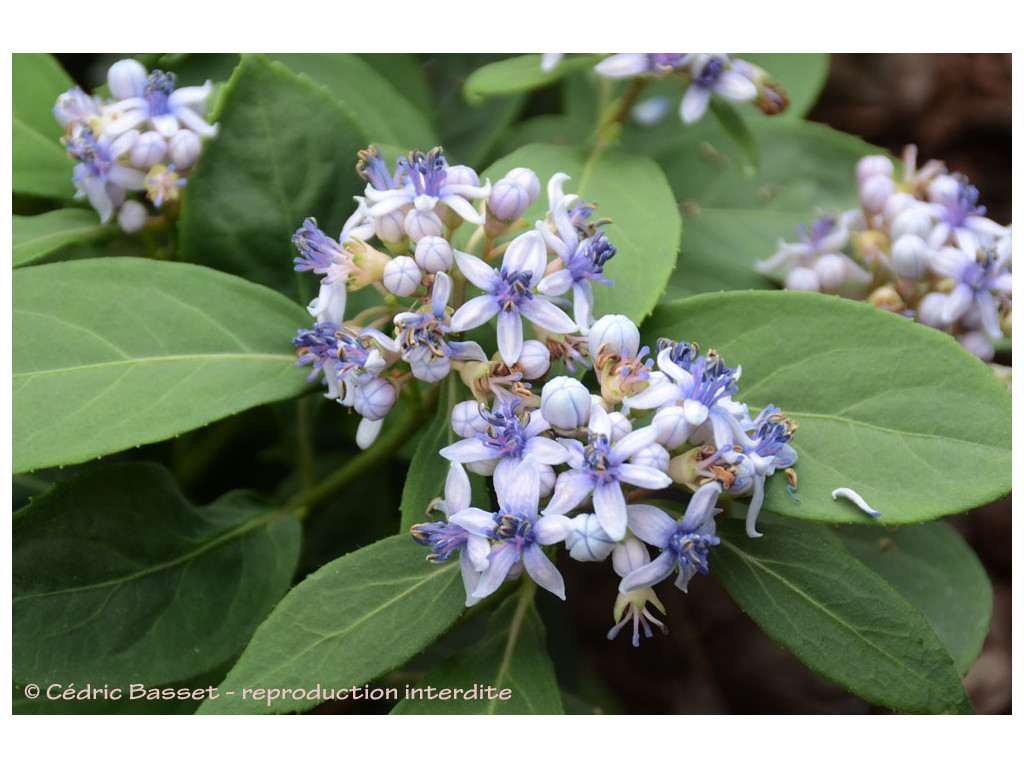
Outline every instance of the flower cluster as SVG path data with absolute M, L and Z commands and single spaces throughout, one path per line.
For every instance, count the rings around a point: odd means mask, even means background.
M 998 224 L 985 216 L 986 209 L 978 204 L 979 192 L 962 174 L 951 173 L 937 160 L 916 168 L 916 148 L 910 146 L 904 153 L 902 178 L 898 178 L 892 161 L 883 155 L 862 157 L 856 170 L 860 207 L 843 213 L 823 215 L 807 229 L 798 228 L 799 243 L 780 242 L 776 253 L 757 267 L 765 273 L 782 273 L 788 290 L 817 291 L 862 299 L 882 308 L 912 316 L 917 321 L 952 334 L 968 350 L 987 362 L 994 356 L 993 340 L 1011 336 L 1012 278 L 1012 227 Z
M 705 114 L 713 94 L 738 102 L 753 102 L 766 114 L 776 114 L 785 110 L 788 105 L 788 98 L 780 86 L 761 68 L 747 61 L 722 53 L 617 53 L 603 59 L 593 68 L 599 75 L 612 79 L 680 79 L 686 86 L 678 111 L 683 124 L 696 123 Z M 657 96 L 638 104 L 633 111 L 633 117 L 642 124 L 652 124 L 659 121 L 671 107 L 664 96 Z M 542 58 L 542 69 L 551 71 L 560 62 L 561 54 L 545 54 Z
M 116 213 L 119 226 L 128 233 L 137 232 L 147 225 L 151 214 L 145 204 L 129 197 L 129 192 L 144 193 L 144 198 L 163 214 L 179 203 L 187 178 L 200 156 L 204 140 L 216 135 L 218 126 L 205 122 L 206 103 L 212 90 L 211 82 L 199 87 L 175 88 L 175 74 L 158 70 L 151 72 L 134 59 L 124 59 L 113 64 L 108 70 L 107 81 L 111 97 L 105 100 L 87 94 L 77 86 L 58 97 L 52 113 L 65 131 L 62 141 L 69 156 L 76 161 L 73 178 L 78 198 L 87 198 L 106 224 Z

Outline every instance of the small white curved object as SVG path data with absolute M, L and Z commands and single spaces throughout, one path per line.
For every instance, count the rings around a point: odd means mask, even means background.
M 840 497 L 848 499 L 858 506 L 862 510 L 868 514 L 877 517 L 880 513 L 869 506 L 865 500 L 856 492 L 848 488 L 843 487 L 833 490 L 831 495 L 834 500 Z

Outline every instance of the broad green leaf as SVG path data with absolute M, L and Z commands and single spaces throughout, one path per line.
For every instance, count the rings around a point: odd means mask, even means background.
M 18 473 L 47 466 L 82 462 L 108 453 L 164 439 L 262 403 L 297 396 L 307 388 L 304 375 L 294 368 L 294 354 L 289 341 L 310 319 L 304 311 L 280 295 L 236 277 L 194 265 L 125 258 L 100 258 L 21 268 L 13 273 L 13 472 Z
M 271 702 L 253 698 L 252 690 L 288 689 L 309 691 L 320 685 L 337 691 L 362 685 L 401 665 L 433 641 L 454 622 L 463 609 L 465 594 L 457 561 L 433 565 L 425 561 L 423 550 L 407 533 L 400 533 L 337 559 L 314 573 L 290 591 L 257 631 L 236 665 L 218 688 L 235 692 L 203 703 L 200 714 L 250 714 L 303 711 L 320 702 L 286 696 Z
M 424 73 L 424 68 L 415 53 L 358 53 L 357 55 L 376 70 L 382 76 L 424 115 L 429 115 L 433 107 L 429 84 Z
M 859 526 L 835 529 L 816 525 L 815 530 L 834 545 L 842 548 L 882 576 L 909 602 L 923 613 L 953 659 L 959 674 L 965 675 L 980 652 L 989 628 L 993 602 L 992 587 L 984 568 L 971 548 L 952 527 L 942 521 L 884 530 Z
M 596 217 L 613 219 L 605 229 L 609 241 L 617 248 L 617 254 L 606 264 L 604 275 L 614 282 L 614 287 L 594 284 L 595 316 L 613 312 L 627 315 L 637 323 L 649 314 L 662 293 L 675 264 L 681 225 L 675 200 L 658 166 L 648 158 L 609 152 L 600 156 L 595 164 L 585 169 L 587 154 L 583 148 L 535 144 L 522 148 L 496 162 L 485 174 L 496 180 L 515 167 L 529 167 L 536 172 L 543 188 L 555 172 L 566 172 L 572 179 L 564 184 L 565 193 L 578 193 L 585 201 L 597 203 Z M 528 222 L 543 218 L 549 204 L 544 193 L 523 215 Z
M 455 379 L 450 379 L 448 385 L 441 391 L 445 394 L 438 405 L 436 414 L 430 424 L 422 431 L 410 464 L 402 492 L 400 532 L 406 533 L 413 524 L 428 522 L 427 509 L 432 499 L 442 496 L 450 462 L 439 455 L 441 449 L 453 443 L 457 438 L 451 428 L 451 415 L 455 402 Z
M 573 56 L 560 62 L 556 67 L 549 71 L 541 70 L 541 56 L 537 54 L 526 54 L 487 64 L 472 72 L 466 80 L 463 91 L 466 101 L 471 104 L 479 104 L 487 97 L 508 95 L 526 91 L 534 90 L 559 80 L 567 74 L 583 68 L 590 67 L 598 61 L 598 57 L 588 56 Z
M 72 176 L 74 162 L 68 157 L 60 141 L 63 130 L 53 115 L 52 110 L 59 96 L 74 86 L 74 82 L 51 55 L 36 53 L 15 53 L 12 57 L 12 189 L 17 194 L 26 194 L 59 199 L 70 199 L 75 192 Z
M 335 53 L 300 53 L 296 54 L 274 54 L 270 57 L 284 64 L 294 72 L 304 75 L 325 88 L 339 102 L 352 119 L 374 143 L 389 143 L 405 147 L 404 153 L 417 148 L 427 151 L 438 143 L 436 135 L 426 119 L 391 83 L 355 54 Z
M 298 279 L 293 270 L 294 248 L 290 239 L 308 216 L 317 218 L 320 228 L 335 236 L 356 206 L 352 199 L 365 184 L 354 171 L 358 151 L 369 144 L 364 131 L 324 89 L 280 64 L 254 56 L 245 56 L 226 87 L 217 120 L 221 126 L 217 138 L 207 144 L 184 197 L 181 225 L 181 257 L 273 287 L 305 303 L 315 294 L 315 282 Z
M 248 493 L 235 491 L 206 507 L 194 507 L 184 498 L 167 470 L 157 464 L 121 464 L 86 472 L 57 486 L 13 516 L 13 667 L 15 680 L 38 683 L 67 682 L 120 685 L 141 681 L 151 686 L 181 680 L 215 668 L 237 653 L 288 587 L 300 550 L 300 525 L 292 518 L 275 517 L 272 510 Z
M 741 171 L 745 174 L 756 174 L 760 159 L 760 150 L 756 139 L 752 134 L 744 119 L 737 110 L 729 101 L 719 98 L 712 98 L 710 105 L 710 111 L 745 159 L 741 166 Z
M 779 115 L 765 116 L 755 109 L 751 109 L 746 113 L 755 119 L 774 120 L 802 118 L 813 108 L 827 79 L 829 68 L 829 53 L 738 53 L 735 57 L 749 61 L 763 68 L 784 90 L 789 100 L 789 107 Z
M 96 211 L 70 208 L 56 210 L 33 216 L 13 216 L 12 229 L 13 238 L 12 266 L 17 267 L 31 263 L 67 246 L 89 242 L 116 235 L 116 230 L 100 223 L 99 217 Z
M 392 710 L 392 714 L 564 714 L 553 664 L 546 650 L 544 625 L 532 601 L 517 592 L 506 599 L 490 618 L 484 639 L 462 652 L 456 654 L 411 687 L 420 692 L 412 696 L 407 696 Z M 452 698 L 439 699 L 442 691 Z M 464 692 L 454 698 L 459 688 Z
M 648 344 L 660 337 L 697 342 L 702 350 L 717 349 L 730 367 L 743 366 L 736 399 L 749 405 L 753 414 L 772 403 L 800 423 L 791 443 L 798 453 L 799 504 L 788 495 L 784 476 L 768 480 L 764 507 L 782 515 L 836 523 L 876 523 L 847 500 L 832 500 L 831 491 L 842 486 L 856 490 L 881 516 L 877 522 L 886 525 L 925 521 L 968 510 L 1010 492 L 1010 395 L 984 364 L 961 348 L 952 337 L 863 303 L 817 294 L 754 291 L 704 295 L 660 306 L 642 329 Z
M 910 713 L 969 713 L 973 710 L 950 656 L 921 613 L 895 591 L 884 579 L 853 557 L 798 528 L 763 520 L 763 538 L 751 539 L 744 534 L 742 521 L 722 520 L 718 528 L 722 544 L 713 548 L 709 557 L 710 572 L 721 581 L 735 601 L 774 640 L 785 647 L 825 679 L 835 682 L 871 703 Z

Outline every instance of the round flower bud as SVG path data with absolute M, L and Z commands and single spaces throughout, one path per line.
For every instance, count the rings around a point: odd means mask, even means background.
M 983 361 L 990 361 L 994 356 L 994 348 L 988 336 L 982 331 L 972 331 L 958 337 L 957 340 L 963 348 Z
M 442 221 L 434 211 L 412 208 L 405 217 L 403 226 L 405 232 L 413 242 L 417 242 L 424 237 L 431 236 L 441 236 L 443 229 Z
M 615 547 L 612 553 L 613 568 L 618 575 L 624 577 L 633 571 L 649 563 L 650 555 L 643 543 L 639 539 L 631 538 Z
M 526 191 L 520 186 L 503 178 L 496 183 L 493 187 L 487 203 L 487 210 L 494 218 L 504 222 L 516 221 L 525 211 L 529 205 L 529 199 Z
M 529 203 L 532 204 L 539 196 L 541 189 L 540 182 L 536 174 L 530 169 L 521 167 L 513 169 L 504 175 L 504 179 L 519 186 L 526 192 Z
M 383 420 L 371 420 L 364 418 L 361 419 L 357 429 L 356 442 L 359 448 L 363 450 L 367 449 L 376 439 L 380 432 L 383 425 Z
M 919 303 L 916 313 L 917 320 L 923 324 L 933 328 L 942 329 L 948 324 L 942 319 L 947 299 L 947 295 L 937 292 L 931 292 L 924 296 Z
M 404 222 L 406 214 L 404 210 L 400 209 L 374 218 L 373 223 L 375 233 L 380 239 L 386 243 L 399 243 L 405 238 Z
M 845 283 L 847 263 L 843 256 L 836 254 L 824 254 L 818 258 L 814 266 L 814 270 L 818 279 L 821 292 L 834 293 Z
M 875 175 L 867 177 L 859 186 L 859 197 L 861 204 L 866 211 L 873 214 L 881 212 L 889 198 L 896 191 L 893 179 L 884 175 Z
M 480 186 L 478 174 L 469 166 L 459 165 L 449 166 L 446 170 L 445 185 L 462 185 L 476 187 Z
M 415 293 L 420 286 L 422 279 L 422 274 L 415 260 L 408 256 L 399 256 L 392 259 L 384 266 L 383 275 L 383 282 L 388 291 L 397 296 L 407 297 Z
M 538 464 L 539 475 L 540 479 L 539 498 L 544 498 L 552 494 L 556 480 L 556 474 L 554 470 L 550 465 L 542 464 Z
M 415 254 L 416 263 L 427 273 L 446 272 L 452 268 L 453 256 L 451 246 L 444 238 L 435 236 L 427 236 L 422 238 L 416 243 Z
M 451 369 L 451 359 L 447 357 L 439 357 L 437 358 L 428 358 L 424 360 L 418 360 L 410 362 L 411 371 L 414 377 L 422 381 L 429 383 L 434 383 L 443 379 L 447 376 Z
M 382 419 L 386 416 L 396 402 L 397 396 L 397 391 L 393 385 L 381 378 L 373 378 L 355 388 L 353 406 L 356 412 L 367 419 L 374 421 Z
M 129 200 L 123 203 L 118 212 L 118 223 L 123 231 L 130 234 L 135 233 L 144 228 L 148 218 L 148 212 L 145 206 L 137 201 Z
M 199 158 L 202 148 L 202 142 L 197 133 L 187 129 L 180 129 L 170 138 L 168 150 L 171 160 L 179 171 L 187 170 L 193 167 Z
M 616 543 L 607 533 L 600 524 L 595 514 L 586 513 L 577 515 L 571 519 L 573 530 L 565 540 L 565 545 L 573 559 L 584 562 L 596 562 L 605 560 L 615 547 Z
M 520 355 L 516 364 L 522 369 L 524 380 L 536 380 L 542 378 L 550 368 L 550 352 L 545 344 L 534 339 L 524 340 Z
M 133 59 L 124 59 L 115 63 L 108 69 L 107 78 L 110 93 L 116 100 L 143 96 L 147 75 L 147 70 L 142 64 Z
M 784 286 L 787 290 L 794 291 L 817 292 L 820 290 L 819 278 L 813 269 L 802 267 L 796 267 L 786 276 Z
M 911 194 L 904 192 L 897 192 L 888 199 L 883 209 L 883 218 L 890 226 L 901 213 L 919 202 Z
M 631 359 L 636 357 L 640 346 L 640 334 L 636 325 L 627 317 L 623 315 L 604 315 L 593 324 L 588 335 L 588 341 L 591 358 L 595 359 L 602 354 L 613 353 L 624 359 Z
M 552 426 L 565 430 L 572 430 L 588 423 L 591 411 L 591 396 L 586 386 L 577 380 L 567 376 L 560 376 L 552 379 L 545 384 L 542 390 L 541 413 Z
M 652 424 L 658 432 L 658 443 L 670 450 L 680 447 L 687 442 L 691 430 L 691 426 L 685 414 L 683 407 L 676 405 L 672 406 L 666 406 L 659 409 L 652 420 Z
M 961 184 L 956 178 L 950 175 L 943 174 L 938 176 L 929 183 L 927 189 L 927 197 L 930 202 L 943 204 L 952 199 L 955 199 L 959 193 Z
M 919 236 L 912 234 L 904 234 L 893 243 L 891 256 L 894 269 L 898 276 L 910 280 L 919 280 L 928 267 L 928 249 L 924 240 Z
M 908 207 L 895 218 L 891 226 L 891 237 L 894 242 L 904 235 L 912 234 L 925 239 L 933 227 L 933 222 L 928 210 L 918 204 Z
M 653 443 L 636 452 L 630 459 L 631 464 L 645 466 L 662 471 L 667 473 L 670 461 L 670 456 L 668 451 L 660 443 Z
M 167 152 L 167 143 L 161 134 L 155 131 L 147 131 L 138 136 L 130 151 L 130 161 L 137 168 L 147 170 L 164 159 Z
M 463 438 L 476 437 L 478 433 L 486 432 L 489 423 L 480 415 L 479 403 L 475 400 L 468 400 L 457 403 L 453 409 L 451 419 L 452 429 L 457 435 Z
M 869 178 L 873 176 L 880 176 L 892 178 L 894 171 L 894 166 L 891 160 L 887 157 L 883 155 L 871 155 L 861 158 L 858 162 L 856 168 L 856 177 L 859 185 L 861 185 Z
M 632 431 L 632 424 L 628 418 L 620 412 L 616 411 L 611 411 L 608 415 L 611 425 L 611 433 L 609 437 L 610 442 L 614 443 L 621 439 L 627 434 Z
M 466 470 L 480 476 L 489 477 L 493 475 L 498 461 L 497 459 L 482 459 L 484 460 L 472 461 L 465 464 Z

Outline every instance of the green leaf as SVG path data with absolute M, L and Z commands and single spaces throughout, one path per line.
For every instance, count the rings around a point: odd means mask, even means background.
M 246 492 L 232 492 L 207 507 L 194 507 L 184 498 L 166 469 L 156 464 L 120 464 L 85 473 L 62 483 L 13 516 L 13 678 L 22 681 L 124 685 L 139 682 L 155 685 L 181 680 L 212 669 L 236 654 L 289 585 L 299 554 L 300 526 L 293 518 L 274 518 L 273 511 Z
M 17 194 L 27 194 L 59 199 L 70 199 L 75 191 L 72 176 L 74 162 L 69 158 L 60 142 L 63 130 L 55 118 L 52 111 L 58 97 L 76 84 L 51 55 L 36 53 L 14 53 L 12 59 L 12 189 Z
M 561 79 L 567 74 L 592 66 L 598 61 L 598 57 L 590 56 L 576 56 L 563 60 L 552 71 L 544 71 L 541 67 L 541 56 L 537 54 L 526 54 L 487 64 L 472 72 L 466 80 L 463 91 L 466 101 L 472 105 L 479 105 L 486 97 L 503 96 L 537 89 Z
M 304 375 L 295 369 L 290 340 L 310 319 L 302 309 L 268 289 L 199 266 L 128 258 L 102 258 L 21 268 L 13 273 L 13 472 L 18 473 L 47 466 L 77 463 L 119 450 L 164 439 L 262 403 L 297 396 L 307 388 Z
M 297 54 L 272 54 L 271 58 L 284 64 L 292 71 L 308 77 L 325 88 L 339 102 L 354 123 L 358 124 L 374 143 L 388 143 L 405 147 L 405 152 L 418 148 L 426 151 L 438 144 L 436 135 L 426 119 L 391 83 L 357 55 L 341 53 L 301 53 Z
M 451 426 L 451 413 L 456 401 L 455 378 L 449 378 L 448 386 L 442 391 L 447 393 L 438 405 L 436 413 L 429 425 L 422 431 L 410 464 L 402 492 L 400 509 L 401 513 L 400 532 L 407 532 L 412 525 L 429 521 L 426 512 L 431 501 L 436 497 L 442 496 L 450 462 L 439 455 L 441 449 L 456 441 Z
M 835 529 L 815 525 L 815 530 L 833 545 L 842 548 L 882 576 L 909 602 L 923 613 L 952 658 L 960 675 L 965 675 L 981 651 L 990 624 L 993 601 L 992 587 L 984 568 L 971 548 L 949 524 L 936 522 L 883 531 L 859 526 Z
M 435 565 L 424 561 L 424 550 L 405 532 L 351 553 L 326 565 L 291 590 L 259 628 L 238 662 L 218 688 L 235 693 L 204 702 L 200 714 L 247 714 L 300 711 L 314 707 L 319 701 L 286 697 L 270 702 L 243 696 L 243 689 L 311 689 L 327 686 L 342 697 L 341 689 L 359 686 L 403 664 L 444 632 L 462 612 L 465 594 L 457 561 Z
M 117 232 L 110 227 L 101 224 L 95 211 L 70 208 L 51 211 L 34 216 L 13 216 L 13 266 L 18 267 L 31 263 L 67 246 L 99 240 L 106 236 L 115 236 Z
M 675 200 L 658 166 L 648 158 L 609 152 L 600 156 L 595 164 L 586 169 L 586 152 L 582 148 L 533 144 L 518 150 L 496 162 L 484 174 L 496 180 L 515 167 L 530 167 L 536 172 L 543 187 L 553 174 L 560 171 L 568 174 L 572 179 L 563 186 L 567 193 L 578 193 L 585 201 L 598 203 L 595 216 L 611 218 L 613 223 L 605 228 L 608 239 L 617 249 L 617 254 L 606 265 L 604 275 L 614 282 L 614 287 L 594 284 L 595 317 L 611 312 L 625 314 L 638 323 L 653 309 L 675 265 L 681 224 Z M 527 222 L 542 218 L 549 204 L 544 194 L 523 214 Z
M 888 525 L 925 521 L 977 507 L 1010 492 L 1010 395 L 986 365 L 962 349 L 952 337 L 865 304 L 824 295 L 774 291 L 711 294 L 662 305 L 642 328 L 648 344 L 660 337 L 697 342 L 703 350 L 718 349 L 729 366 L 743 365 L 737 400 L 750 404 L 752 414 L 772 403 L 800 423 L 791 443 L 800 457 L 794 468 L 799 476 L 798 504 L 789 496 L 784 477 L 767 482 L 764 507 L 785 516 L 837 523 L 876 523 L 847 500 L 830 498 L 833 488 L 851 487 L 882 515 L 877 522 Z
M 357 53 L 358 56 L 371 66 L 424 115 L 429 115 L 433 107 L 429 84 L 424 74 L 424 69 L 415 53 Z
M 723 543 L 713 548 L 708 559 L 711 573 L 720 580 L 740 607 L 774 640 L 791 651 L 814 671 L 874 704 L 910 713 L 972 713 L 972 708 L 953 663 L 923 615 L 895 591 L 885 580 L 853 557 L 792 526 L 763 520 L 764 538 L 750 539 L 744 534 L 742 521 L 722 520 L 717 531 Z
M 315 283 L 295 275 L 292 262 L 296 252 L 290 239 L 307 217 L 315 217 L 323 231 L 336 234 L 356 207 L 352 199 L 365 185 L 354 171 L 358 151 L 369 144 L 365 132 L 326 90 L 278 63 L 246 55 L 222 94 L 219 137 L 207 144 L 184 199 L 181 224 L 181 251 L 183 259 L 204 264 L 273 287 L 305 303 L 315 291 Z
M 535 589 L 528 589 L 512 595 L 503 602 L 490 618 L 484 639 L 452 657 L 411 687 L 420 693 L 407 696 L 392 710 L 392 714 L 564 714 L 562 703 L 553 665 L 546 648 L 544 626 L 532 600 Z M 442 695 L 454 696 L 457 689 L 472 691 L 471 698 L 436 698 Z M 488 685 L 493 689 L 485 694 Z
M 744 119 L 733 105 L 726 100 L 718 97 L 711 99 L 710 110 L 728 136 L 739 150 L 746 160 L 740 167 L 741 174 L 752 176 L 756 174 L 760 161 L 760 153 L 757 141 L 751 132 Z

